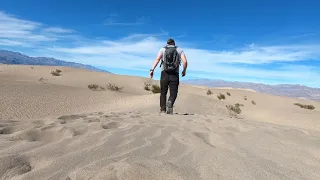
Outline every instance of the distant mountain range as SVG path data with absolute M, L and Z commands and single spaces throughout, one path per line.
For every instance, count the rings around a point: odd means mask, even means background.
M 69 67 L 80 68 L 94 71 L 105 72 L 109 72 L 104 70 L 96 68 L 90 65 L 88 65 L 72 62 L 68 62 L 52 58 L 44 57 L 30 57 L 17 52 L 8 51 L 4 50 L 0 50 L 0 64 L 12 64 L 31 65 L 37 65 L 56 66 L 67 66 Z
M 182 81 L 183 83 L 188 84 L 204 86 L 211 87 L 223 87 L 242 88 L 255 90 L 255 91 L 274 95 L 292 97 L 299 98 L 303 98 L 318 101 L 320 101 L 320 88 L 313 88 L 301 85 L 280 84 L 278 85 L 270 85 L 257 83 L 243 82 L 233 82 L 221 80 L 199 79 L 196 79 L 192 80 L 186 80 Z

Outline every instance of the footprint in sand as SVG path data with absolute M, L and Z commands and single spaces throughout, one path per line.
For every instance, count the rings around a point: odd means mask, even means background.
M 88 132 L 88 127 L 83 127 L 85 128 L 80 128 L 78 129 L 72 128 L 73 130 L 73 136 L 78 136 L 83 135 Z
M 4 135 L 5 134 L 11 134 L 15 132 L 15 124 L 19 121 L 2 121 L 2 123 L 0 123 L 0 134 Z
M 2 123 L 0 126 L 0 134 L 11 134 L 15 131 L 14 130 L 13 126 L 8 125 L 4 125 Z
M 115 122 L 109 122 L 111 123 L 103 124 L 102 127 L 104 129 L 115 129 L 119 127 L 121 125 L 119 123 Z
M 65 116 L 61 116 L 57 119 L 61 120 L 65 120 L 66 121 L 71 120 L 75 120 L 86 117 L 85 115 L 63 115 Z
M 215 148 L 217 147 L 213 145 L 210 138 L 209 134 L 205 133 L 197 132 L 192 133 L 199 138 L 208 145 L 214 148 Z
M 88 118 L 84 118 L 84 122 L 89 123 L 100 122 L 100 119 L 96 117 L 86 117 Z
M 21 156 L 16 155 L 12 156 L 7 156 L 3 158 L 0 159 L 0 174 L 2 174 L 1 180 L 2 179 L 3 180 L 11 179 L 15 176 L 21 175 L 31 171 L 32 169 L 32 168 L 28 159 L 24 156 Z
M 134 114 L 129 116 L 132 118 L 141 118 L 141 115 L 137 114 Z

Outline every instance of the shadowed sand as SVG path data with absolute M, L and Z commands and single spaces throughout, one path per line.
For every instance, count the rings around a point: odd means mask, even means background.
M 0 102 L 0 178 L 5 179 L 53 179 L 71 180 L 94 179 L 184 179 L 188 180 L 205 179 L 282 179 L 286 180 L 299 179 L 320 180 L 320 108 L 319 103 L 312 101 L 274 96 L 251 91 L 230 89 L 212 89 L 213 95 L 206 95 L 207 88 L 188 86 L 181 84 L 174 115 L 158 114 L 159 94 L 153 94 L 143 89 L 144 83 L 159 83 L 143 78 L 115 75 L 64 67 L 22 66 L 0 65 Z M 103 86 L 110 82 L 124 87 L 122 92 L 104 91 L 90 91 L 87 86 L 94 83 Z M 236 117 L 231 115 L 225 106 L 236 103 L 243 104 L 241 114 Z M 294 105 L 296 102 L 315 105 L 315 110 L 303 109 Z M 49 73 L 57 68 L 62 69 L 62 75 L 55 77 Z M 219 92 L 227 95 L 225 100 L 216 99 Z M 45 79 L 44 83 L 37 80 L 41 77 Z M 257 103 L 252 105 L 252 99 Z

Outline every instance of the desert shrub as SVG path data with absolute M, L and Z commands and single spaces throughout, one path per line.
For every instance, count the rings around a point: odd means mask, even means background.
M 307 105 L 299 103 L 294 103 L 294 105 L 296 105 L 300 107 L 301 108 L 308 109 L 312 110 L 316 108 L 312 105 Z
M 120 87 L 114 84 L 109 83 L 107 87 L 109 90 L 114 91 L 122 91 L 124 87 L 122 87 L 124 86 Z
M 152 90 L 151 91 L 155 94 L 156 93 L 160 93 L 161 91 L 160 86 L 156 85 L 152 85 Z
M 245 106 L 242 104 L 236 103 L 235 106 Z
M 211 90 L 209 88 L 207 91 L 207 95 L 209 95 L 213 94 Z
M 144 90 L 148 91 L 152 90 L 150 88 L 151 84 L 145 83 L 144 84 Z
M 56 71 L 51 71 L 51 74 L 54 76 L 60 76 L 62 74 L 60 74 L 62 71 L 58 69 L 54 70 Z
M 240 114 L 241 113 L 240 104 L 238 103 L 234 105 L 226 105 L 227 109 L 236 114 Z
M 253 105 L 256 105 L 256 102 L 253 100 L 251 101 Z
M 45 78 L 41 77 L 37 79 L 39 80 L 38 81 L 42 83 L 43 83 L 44 79 Z
M 247 97 L 245 95 L 244 100 L 247 100 Z
M 87 88 L 94 90 L 96 90 L 99 86 L 96 84 L 91 84 L 87 86 L 89 87 Z
M 218 100 L 225 99 L 225 95 L 220 93 L 219 94 L 218 96 L 217 94 L 217 98 L 220 99 Z
M 227 94 L 228 96 L 232 96 L 231 95 L 228 91 Z
M 95 91 L 101 90 L 105 90 L 105 88 L 96 84 L 92 84 L 88 85 L 88 88 Z
M 57 72 L 53 71 L 50 73 L 54 76 L 60 76 L 61 74 Z

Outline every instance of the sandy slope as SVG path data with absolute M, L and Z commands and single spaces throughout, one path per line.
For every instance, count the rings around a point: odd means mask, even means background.
M 187 86 L 181 83 L 180 91 L 174 111 L 180 114 L 171 115 L 158 115 L 159 94 L 153 94 L 143 89 L 144 82 L 151 83 L 159 83 L 148 79 L 108 74 L 63 67 L 22 66 L 0 65 L 0 178 L 5 179 L 61 179 L 65 180 L 90 179 L 234 179 L 320 179 L 320 104 L 313 101 L 273 96 L 251 91 L 231 89 L 212 89 L 213 95 L 206 95 L 207 88 Z M 94 83 L 104 86 L 110 82 L 124 87 L 123 92 L 101 91 L 92 91 L 87 88 L 88 84 Z M 238 118 L 231 117 L 225 105 L 243 103 L 242 112 Z M 296 102 L 315 105 L 316 110 L 306 110 L 292 104 Z M 50 71 L 57 68 L 62 69 L 62 76 L 56 77 L 51 76 Z M 225 94 L 227 99 L 219 101 L 216 96 L 219 92 Z M 38 82 L 39 77 L 45 78 L 44 83 Z M 257 105 L 251 104 L 252 99 Z M 226 95 L 227 91 L 231 96 Z

